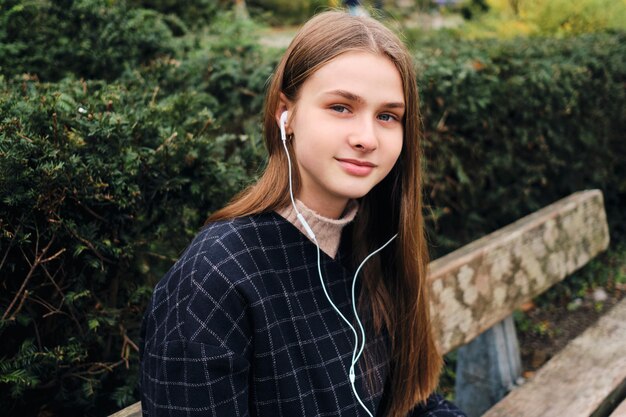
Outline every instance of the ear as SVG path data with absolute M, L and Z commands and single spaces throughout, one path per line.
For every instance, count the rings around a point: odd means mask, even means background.
M 285 128 L 287 134 L 291 134 L 292 130 L 289 125 L 290 121 L 292 117 L 292 111 L 294 108 L 293 103 L 286 97 L 284 93 L 281 92 L 279 98 L 279 102 L 277 107 L 275 111 L 275 119 L 278 126 L 280 126 L 280 120 L 281 114 L 285 111 L 289 111 L 289 114 Z

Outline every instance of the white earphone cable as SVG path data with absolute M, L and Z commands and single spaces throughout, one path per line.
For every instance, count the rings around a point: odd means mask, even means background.
M 362 337 L 362 343 L 360 348 L 358 354 L 356 354 L 356 348 L 353 354 L 351 368 L 351 375 L 354 375 L 354 368 L 363 352 L 365 345 L 365 332 L 361 321 L 358 315 L 356 308 L 355 290 L 356 284 L 356 279 L 361 269 L 364 265 L 371 257 L 379 252 L 391 243 L 399 234 L 395 234 L 394 236 L 389 239 L 386 243 L 379 248 L 368 255 L 361 263 L 354 274 L 352 286 L 352 302 L 354 315 L 356 319 L 360 329 Z
M 289 181 L 289 189 L 292 205 L 296 213 L 296 216 L 308 234 L 316 245 L 317 251 L 317 265 L 318 273 L 323 291 L 330 304 L 352 331 L 355 339 L 355 345 L 352 356 L 351 363 L 349 370 L 349 378 L 353 392 L 357 400 L 370 417 L 374 417 L 363 402 L 358 393 L 355 386 L 355 367 L 365 347 L 365 331 L 356 311 L 355 286 L 357 276 L 363 266 L 367 260 L 390 244 L 398 235 L 396 234 L 382 246 L 367 256 L 361 263 L 354 274 L 352 288 L 352 303 L 354 315 L 359 326 L 363 340 L 360 346 L 359 339 L 357 331 L 347 318 L 341 312 L 332 300 L 325 285 L 321 269 L 321 257 L 319 244 L 314 233 L 298 209 L 296 205 L 293 193 L 291 159 L 286 143 L 285 123 L 287 118 L 287 112 L 282 112 L 280 119 L 280 130 L 282 143 L 286 153 L 288 161 Z

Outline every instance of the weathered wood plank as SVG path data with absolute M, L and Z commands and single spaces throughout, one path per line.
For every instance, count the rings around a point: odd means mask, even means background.
M 590 416 L 605 400 L 613 392 L 626 380 L 626 298 L 601 317 L 597 323 L 571 342 L 536 373 L 534 377 L 521 387 L 515 389 L 482 417 L 563 417 Z
M 119 411 L 114 414 L 110 415 L 109 417 L 142 417 L 141 404 L 142 403 L 138 402 Z
M 587 263 L 594 256 L 608 247 L 609 235 L 602 193 L 598 190 L 588 190 L 575 193 L 513 223 L 431 263 L 430 274 L 432 293 L 431 311 L 437 328 L 441 347 L 445 353 L 466 343 L 512 313 L 519 305 L 544 291 Z

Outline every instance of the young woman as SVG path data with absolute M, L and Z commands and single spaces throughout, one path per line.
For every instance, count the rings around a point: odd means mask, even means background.
M 442 361 L 435 343 L 429 317 L 426 276 L 428 258 L 423 229 L 420 160 L 420 122 L 415 76 L 409 54 L 395 35 L 374 19 L 327 11 L 309 20 L 295 37 L 275 71 L 265 99 L 264 135 L 270 158 L 261 178 L 213 216 L 157 287 L 143 323 L 141 390 L 144 416 L 256 416 L 260 417 L 359 416 L 463 416 L 462 412 L 435 393 Z

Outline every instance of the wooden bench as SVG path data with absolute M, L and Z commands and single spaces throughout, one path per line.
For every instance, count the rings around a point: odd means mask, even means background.
M 537 416 L 587 416 L 602 417 L 612 415 L 611 411 L 623 400 L 626 393 L 626 300 L 623 300 L 602 317 L 597 323 L 567 345 L 562 351 L 543 366 L 531 380 L 521 387 L 514 390 L 486 413 L 484 417 Z
M 609 236 L 602 194 L 598 189 L 576 193 L 432 262 L 430 268 L 433 319 L 438 323 L 440 347 L 446 353 L 458 348 L 457 359 L 456 403 L 472 417 L 478 416 L 497 403 L 485 416 L 492 417 L 568 416 L 603 417 L 619 412 L 618 404 L 624 399 L 626 375 L 626 299 L 615 307 L 538 371 L 534 378 L 521 386 L 521 362 L 512 314 L 515 309 L 571 274 L 609 246 Z M 136 403 L 112 416 L 118 417 L 141 417 L 140 403 Z
M 598 189 L 576 193 L 536 212 L 431 263 L 434 317 L 440 322 L 440 341 L 445 352 L 457 349 L 456 402 L 471 417 L 485 413 L 484 417 L 544 417 L 607 416 L 623 400 L 626 377 L 626 299 L 616 306 L 541 368 L 531 380 L 521 386 L 521 360 L 512 315 L 514 310 L 586 264 L 594 256 L 608 247 L 609 237 L 602 195 Z

